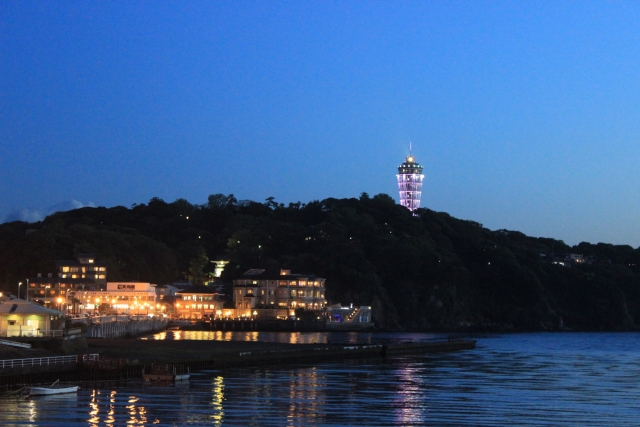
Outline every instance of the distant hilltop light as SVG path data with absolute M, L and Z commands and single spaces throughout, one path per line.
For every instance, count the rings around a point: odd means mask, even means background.
M 413 212 L 420 207 L 420 202 L 424 175 L 423 174 L 423 167 L 416 162 L 415 157 L 410 154 L 410 155 L 406 157 L 405 162 L 398 167 L 398 172 L 397 177 L 400 200 L 400 204 Z

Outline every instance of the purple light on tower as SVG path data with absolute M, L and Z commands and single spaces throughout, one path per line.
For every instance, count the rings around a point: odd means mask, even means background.
M 400 200 L 400 204 L 413 212 L 420 207 L 420 203 L 423 180 L 423 167 L 416 162 L 414 157 L 410 154 L 406 159 L 404 163 L 398 167 L 398 173 L 397 177 Z

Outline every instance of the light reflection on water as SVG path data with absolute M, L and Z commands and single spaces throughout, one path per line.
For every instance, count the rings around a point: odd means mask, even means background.
M 528 334 L 479 337 L 477 350 L 446 354 L 399 357 L 385 360 L 347 361 L 255 369 L 241 368 L 199 373 L 183 384 L 144 384 L 140 381 L 83 388 L 77 394 L 0 400 L 0 426 L 181 426 L 185 425 L 290 426 L 340 426 L 355 425 L 378 426 L 443 426 L 499 426 L 526 425 L 580 426 L 638 425 L 640 386 L 640 333 L 615 334 Z

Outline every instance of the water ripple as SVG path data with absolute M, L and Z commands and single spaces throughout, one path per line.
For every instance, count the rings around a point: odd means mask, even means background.
M 534 426 L 584 426 L 637 425 L 639 417 L 640 334 L 533 334 L 499 335 L 480 338 L 476 350 L 447 354 L 397 357 L 385 360 L 350 361 L 253 369 L 235 369 L 200 372 L 183 385 L 151 385 L 136 381 L 107 386 L 85 387 L 76 394 L 23 399 L 13 398 L 0 401 L 0 425 L 5 426 L 275 426 Z M 298 334 L 295 339 L 301 341 L 327 339 L 318 333 L 308 337 Z M 349 335 L 350 342 L 357 342 L 364 337 Z M 413 333 L 410 337 L 398 335 L 400 339 L 417 340 Z M 369 343 L 373 337 L 368 333 L 364 338 Z M 278 335 L 278 339 L 292 339 Z

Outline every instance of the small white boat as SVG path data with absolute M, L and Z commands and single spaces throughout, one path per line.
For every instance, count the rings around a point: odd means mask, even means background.
M 72 393 L 77 392 L 80 386 L 70 385 L 60 385 L 56 380 L 52 385 L 48 386 L 29 387 L 28 394 L 32 396 L 37 395 L 52 395 L 57 394 Z
M 175 381 L 179 381 L 186 380 L 190 378 L 190 374 L 177 374 L 174 377 L 174 379 Z

